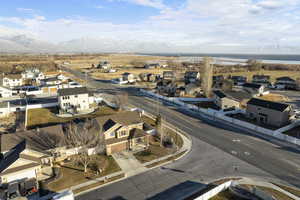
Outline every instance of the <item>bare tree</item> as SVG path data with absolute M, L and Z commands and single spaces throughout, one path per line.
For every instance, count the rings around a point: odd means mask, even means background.
M 211 95 L 212 86 L 213 80 L 212 81 L 213 71 L 213 65 L 211 63 L 212 59 L 208 57 L 205 57 L 204 60 L 204 73 L 202 77 L 202 88 L 206 97 L 210 97 Z
M 162 117 L 159 113 L 156 118 L 155 124 L 156 126 L 157 131 L 160 136 L 160 145 L 163 146 L 164 132 L 162 125 Z
M 84 168 L 84 172 L 87 172 L 87 169 L 92 160 L 88 152 L 89 149 L 95 147 L 95 148 L 100 146 L 103 145 L 103 142 L 100 135 L 104 135 L 99 130 L 95 133 L 91 130 L 93 126 L 91 121 L 87 121 L 87 122 L 81 125 L 72 122 L 68 124 L 66 134 L 65 141 L 68 147 L 74 148 L 78 148 L 78 153 L 75 157 L 76 161 L 80 163 Z
M 126 92 L 115 95 L 116 106 L 117 105 L 119 109 L 120 110 L 124 110 L 126 106 L 128 103 L 128 93 L 124 93 Z
M 262 62 L 254 59 L 249 59 L 247 62 L 249 70 L 252 71 L 261 71 L 262 67 Z

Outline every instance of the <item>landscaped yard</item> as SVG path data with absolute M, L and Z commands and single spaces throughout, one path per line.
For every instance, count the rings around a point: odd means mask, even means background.
M 110 115 L 116 113 L 117 111 L 109 107 L 105 106 L 102 106 L 94 112 L 89 114 L 78 116 L 63 118 L 56 116 L 58 112 L 58 108 L 54 107 L 50 108 L 45 108 L 29 109 L 27 115 L 27 125 L 28 127 L 32 127 L 40 125 L 48 125 L 62 123 L 67 122 L 75 118 L 100 117 L 98 116 Z
M 153 142 L 154 141 L 150 142 L 150 145 L 148 149 L 144 151 L 139 152 L 134 154 L 135 157 L 142 163 L 148 162 L 159 158 L 162 157 L 166 156 L 174 152 L 174 149 L 170 148 L 161 147 L 159 141 Z
M 69 188 L 88 181 L 93 179 L 108 175 L 119 171 L 121 170 L 117 163 L 115 161 L 111 156 L 99 155 L 94 155 L 90 157 L 94 158 L 93 159 L 88 168 L 88 172 L 84 174 L 84 167 L 79 164 L 73 161 L 68 162 L 60 165 L 60 170 L 61 176 L 59 179 L 49 183 L 48 185 L 48 189 L 52 191 L 58 191 Z M 100 165 L 103 167 L 103 171 L 100 173 L 98 175 L 94 166 L 96 165 Z

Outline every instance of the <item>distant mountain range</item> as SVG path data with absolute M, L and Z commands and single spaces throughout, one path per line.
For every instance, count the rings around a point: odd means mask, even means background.
M 119 53 L 131 52 L 150 53 L 158 53 L 162 52 L 166 53 L 180 53 L 184 52 L 191 53 L 213 53 L 217 52 L 228 53 L 236 53 L 236 52 L 264 54 L 293 54 L 300 53 L 300 47 L 282 47 L 266 46 L 262 48 L 260 47 L 238 46 L 239 47 L 230 46 L 226 47 L 222 46 L 194 44 L 193 46 L 188 46 L 176 45 L 162 42 L 130 40 L 98 38 L 81 38 L 68 41 L 62 42 L 56 44 L 41 40 L 25 35 L 16 35 L 12 36 L 0 36 L 0 53 L 79 53 L 83 52 L 90 53 L 114 52 Z

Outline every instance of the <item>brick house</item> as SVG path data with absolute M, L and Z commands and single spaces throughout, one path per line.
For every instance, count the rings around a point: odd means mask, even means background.
M 102 126 L 103 133 L 105 137 L 106 150 L 106 154 L 109 155 L 127 150 L 132 150 L 134 151 L 147 149 L 149 145 L 149 139 L 150 135 L 147 134 L 144 130 L 144 124 L 141 119 L 140 114 L 141 113 L 128 111 L 128 112 L 119 113 L 112 116 L 97 118 L 98 123 Z
M 247 103 L 247 107 L 246 112 L 249 118 L 250 118 L 260 123 L 265 124 L 271 125 L 276 127 L 280 127 L 288 124 L 291 116 L 292 114 L 292 108 L 291 106 L 287 104 L 270 101 L 255 98 L 251 98 Z

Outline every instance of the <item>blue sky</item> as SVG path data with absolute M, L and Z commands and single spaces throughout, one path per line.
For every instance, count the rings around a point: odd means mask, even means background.
M 169 45 L 181 46 L 187 50 L 196 45 L 209 49 L 215 48 L 215 51 L 225 48 L 247 49 L 254 46 L 262 49 L 266 47 L 287 47 L 291 49 L 296 48 L 300 45 L 300 0 L 50 0 L 12 0 L 8 1 L 2 0 L 0 8 L 0 37 L 21 34 L 25 34 L 31 37 L 55 43 L 81 38 L 93 38 L 127 40 L 133 40 L 162 43 Z

